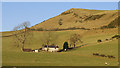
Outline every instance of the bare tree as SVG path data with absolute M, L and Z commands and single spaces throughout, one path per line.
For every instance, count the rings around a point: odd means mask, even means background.
M 47 44 L 47 52 L 49 50 L 48 46 L 50 45 L 51 37 L 51 31 L 48 32 Z
M 49 31 L 48 34 L 48 36 L 46 40 L 48 41 L 46 42 L 48 46 L 49 44 L 50 46 L 51 36 L 51 31 Z
M 32 33 L 29 27 L 27 27 L 31 24 L 29 22 L 25 22 L 21 24 L 15 27 L 14 27 L 13 31 L 14 29 L 14 38 L 16 39 L 14 39 L 18 47 L 21 45 L 22 47 L 23 50 L 25 45 L 25 44 L 28 38 L 29 40 L 31 36 L 32 38 Z
M 51 45 L 55 44 L 53 45 L 55 45 L 57 40 L 55 39 L 58 37 L 55 33 L 55 36 L 54 33 L 52 31 L 48 31 L 47 35 L 48 34 L 49 35 L 43 38 L 45 38 L 45 42 L 47 46 L 47 52 L 49 50 L 48 46 Z
M 82 37 L 78 34 L 73 34 L 70 38 L 70 44 L 73 44 L 75 48 L 77 42 L 79 42 L 83 43 L 80 38 Z

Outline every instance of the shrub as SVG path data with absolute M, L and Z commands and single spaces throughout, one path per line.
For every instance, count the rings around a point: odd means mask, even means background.
M 66 50 L 70 47 L 68 47 L 68 42 L 64 42 L 63 49 L 63 50 L 67 49 Z
M 108 41 L 108 39 L 105 40 Z
M 99 42 L 99 43 L 103 41 L 100 39 L 96 41 Z
M 74 13 L 73 15 L 76 17 L 78 17 L 78 14 Z
M 62 22 L 62 20 L 61 18 L 58 22 L 59 26 L 60 25 L 64 24 Z
M 66 15 L 72 13 L 70 12 L 65 12 L 61 13 L 61 15 Z

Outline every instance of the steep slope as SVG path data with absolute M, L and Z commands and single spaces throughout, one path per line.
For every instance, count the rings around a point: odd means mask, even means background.
M 95 10 L 81 9 L 77 9 L 73 8 L 71 9 L 70 9 L 64 12 L 59 15 L 49 19 L 40 23 L 36 25 L 31 27 L 31 29 L 48 29 L 46 30 L 53 29 L 61 29 L 76 28 L 86 28 L 90 29 L 95 28 L 99 28 L 103 26 L 106 26 L 113 22 L 118 16 L 118 11 L 116 10 Z

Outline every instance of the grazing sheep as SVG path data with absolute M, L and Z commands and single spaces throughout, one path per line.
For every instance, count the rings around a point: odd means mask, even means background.
M 105 64 L 105 65 L 109 65 L 106 61 Z

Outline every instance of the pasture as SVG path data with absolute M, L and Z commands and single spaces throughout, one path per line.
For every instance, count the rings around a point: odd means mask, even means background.
M 80 48 L 71 50 L 72 51 L 62 52 L 54 52 L 56 53 L 44 52 L 35 53 L 29 52 L 22 52 L 21 49 L 21 45 L 20 47 L 16 47 L 15 45 L 13 36 L 7 37 L 2 37 L 2 60 L 3 66 L 117 66 L 118 64 L 118 40 L 115 40 L 106 42 L 105 39 L 108 38 L 112 37 L 113 35 L 117 34 L 117 29 L 107 29 L 103 30 L 89 30 L 91 31 L 85 30 L 76 30 L 58 31 L 52 31 L 51 34 L 51 44 L 53 43 L 59 45 L 60 48 L 64 47 L 63 46 L 64 41 L 68 41 L 69 43 L 69 38 L 72 34 L 77 33 L 78 33 L 82 36 L 81 39 L 84 42 L 82 43 L 77 43 L 77 46 L 84 44 L 89 44 L 86 46 L 84 46 Z M 45 44 L 45 41 L 48 35 L 48 31 L 33 31 L 33 38 L 28 40 L 28 42 L 26 42 L 25 47 L 26 48 L 36 49 L 41 47 L 44 42 Z M 94 53 L 97 52 L 101 54 L 112 55 L 116 57 L 117 58 L 113 59 L 102 57 L 93 56 L 92 54 Z M 101 43 L 97 43 L 98 38 L 99 39 L 101 39 L 104 41 Z M 13 33 L 11 32 L 6 32 L 2 34 L 5 35 Z M 109 63 L 107 64 L 109 65 L 105 65 L 105 62 Z

